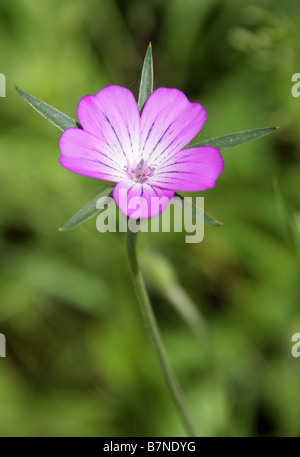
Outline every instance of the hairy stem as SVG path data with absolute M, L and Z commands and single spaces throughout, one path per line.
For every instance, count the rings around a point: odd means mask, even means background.
M 184 401 L 181 389 L 169 361 L 157 324 L 148 295 L 139 266 L 136 253 L 136 246 L 138 233 L 134 233 L 128 229 L 127 234 L 127 251 L 130 268 L 134 285 L 143 316 L 148 330 L 149 336 L 156 354 L 158 358 L 167 387 L 182 420 L 189 435 L 193 437 L 197 436 L 194 426 Z

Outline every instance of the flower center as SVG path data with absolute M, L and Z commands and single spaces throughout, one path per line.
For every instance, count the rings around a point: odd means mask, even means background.
M 152 176 L 153 176 L 154 171 L 154 167 L 149 166 L 145 163 L 144 159 L 141 159 L 138 163 L 133 166 L 128 165 L 124 167 L 124 170 L 129 178 L 134 182 L 140 183 L 144 183 Z

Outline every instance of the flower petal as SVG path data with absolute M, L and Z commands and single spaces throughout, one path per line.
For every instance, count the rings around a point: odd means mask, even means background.
M 81 129 L 75 128 L 68 128 L 62 135 L 59 144 L 61 152 L 60 162 L 62 166 L 73 172 L 78 173 L 83 175 L 108 181 L 117 182 L 121 181 L 126 176 L 119 164 L 114 157 L 111 157 L 110 150 L 104 142 L 99 138 Z
M 80 100 L 77 111 L 78 117 L 83 129 L 101 138 L 110 147 L 114 154 L 119 160 L 133 163 L 135 158 L 139 157 L 140 133 L 140 117 L 138 107 L 134 96 L 130 90 L 124 87 L 115 85 L 111 85 L 102 89 L 95 95 L 87 95 Z
M 153 177 L 149 180 L 149 184 L 167 189 L 182 191 L 202 191 L 215 186 L 216 180 L 222 172 L 224 168 L 224 162 L 219 150 L 213 147 L 205 146 L 203 147 L 189 148 L 180 151 L 155 170 Z
M 180 90 L 172 88 L 157 88 L 148 99 L 142 112 L 141 119 L 141 148 L 143 159 L 148 161 L 150 165 L 156 165 L 167 159 L 186 146 L 198 133 L 204 125 L 206 118 L 206 110 L 198 103 L 191 103 L 184 94 Z
M 117 204 L 125 215 L 134 219 L 139 219 L 155 217 L 162 213 L 169 205 L 174 195 L 174 191 L 165 190 L 158 187 L 153 187 L 145 183 L 136 183 L 128 180 L 121 182 L 116 185 L 113 191 L 113 196 Z

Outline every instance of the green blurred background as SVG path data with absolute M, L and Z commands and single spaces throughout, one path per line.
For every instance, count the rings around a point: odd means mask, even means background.
M 274 195 L 273 184 L 275 177 L 297 223 L 299 219 L 299 186 L 300 100 L 291 96 L 292 74 L 300 71 L 300 2 L 289 0 L 220 1 L 216 0 L 88 0 L 84 2 L 69 0 L 2 0 L 0 7 L 0 70 L 7 78 L 7 97 L 0 99 L 1 265 L 0 331 L 7 336 L 7 358 L 0 358 L 0 436 L 178 436 L 186 434 L 165 387 L 140 314 L 127 267 L 124 234 L 97 232 L 94 219 L 71 232 L 61 233 L 56 229 L 100 191 L 105 183 L 74 174 L 61 167 L 58 161 L 60 132 L 30 108 L 14 90 L 13 83 L 75 118 L 78 99 L 111 83 L 127 86 L 137 95 L 142 62 L 149 40 L 153 46 L 156 86 L 178 87 L 192 100 L 202 103 L 208 111 L 208 119 L 200 139 L 252 128 L 279 125 L 280 129 L 273 135 L 223 153 L 226 167 L 215 188 L 204 193 L 206 210 L 225 223 L 222 228 L 206 227 L 204 241 L 199 244 L 185 244 L 183 234 L 145 233 L 140 236 L 139 251 L 152 301 L 169 355 L 182 386 L 200 435 L 217 436 L 296 436 L 300 434 L 300 360 L 291 356 L 291 336 L 300 330 L 299 258 L 284 214 Z M 207 330 L 204 334 L 183 321 L 175 308 L 181 305 L 185 311 L 192 301 L 197 308 Z

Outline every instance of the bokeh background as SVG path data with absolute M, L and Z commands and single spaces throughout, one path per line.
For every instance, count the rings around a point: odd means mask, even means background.
M 156 86 L 177 87 L 207 108 L 208 118 L 200 139 L 252 128 L 279 125 L 280 129 L 273 135 L 237 148 L 224 151 L 225 169 L 215 188 L 205 192 L 205 209 L 225 223 L 221 228 L 206 226 L 204 242 L 186 245 L 183 233 L 145 233 L 140 236 L 139 251 L 153 305 L 171 361 L 180 381 L 200 435 L 217 436 L 298 436 L 300 432 L 300 359 L 291 357 L 292 335 L 300 330 L 299 256 L 295 246 L 300 199 L 299 190 L 300 100 L 291 96 L 291 76 L 300 70 L 300 3 L 295 0 L 255 0 L 246 2 L 235 0 L 88 0 L 84 2 L 69 0 L 2 0 L 0 6 L 0 71 L 7 79 L 6 98 L 0 98 L 1 268 L 0 332 L 7 338 L 7 358 L 0 358 L 0 436 L 183 436 L 185 432 L 166 390 L 141 317 L 127 267 L 124 233 L 97 233 L 94 219 L 73 231 L 61 234 L 57 229 L 103 188 L 104 183 L 68 172 L 58 163 L 60 131 L 34 112 L 14 90 L 14 84 L 75 118 L 78 99 L 111 83 L 127 86 L 137 95 L 142 62 L 149 40 L 153 46 Z M 276 178 L 291 213 L 294 235 L 288 218 L 272 188 Z M 191 305 L 197 308 L 198 318 L 194 318 L 187 314 Z

